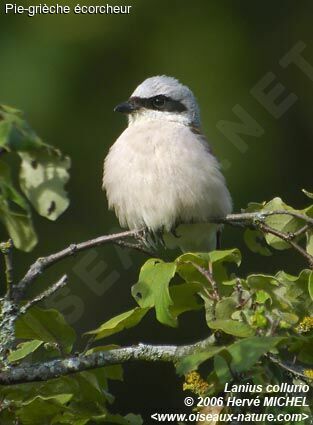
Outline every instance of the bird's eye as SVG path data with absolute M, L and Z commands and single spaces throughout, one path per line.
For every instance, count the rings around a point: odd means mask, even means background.
M 154 97 L 152 102 L 154 107 L 159 108 L 163 107 L 165 104 L 166 98 L 163 96 L 157 96 L 155 97 Z

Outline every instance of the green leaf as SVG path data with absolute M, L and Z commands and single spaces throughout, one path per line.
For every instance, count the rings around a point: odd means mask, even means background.
M 306 191 L 308 190 L 302 189 L 302 191 L 305 195 L 311 199 L 313 199 L 313 193 L 311 192 Z
M 232 371 L 237 373 L 241 373 L 245 371 L 249 371 L 255 364 L 260 358 L 263 355 L 268 352 L 279 344 L 279 343 L 285 339 L 282 337 L 261 337 L 253 336 L 255 337 L 248 338 L 241 340 L 236 341 L 235 343 L 226 348 L 228 352 L 229 352 L 232 358 L 230 366 Z
M 89 371 L 85 371 L 75 374 L 74 378 L 79 387 L 79 396 L 75 396 L 77 400 L 81 400 L 86 406 L 90 403 L 97 403 L 101 406 L 105 405 L 106 401 L 113 402 L 114 398 L 108 391 L 107 379 L 104 373 L 103 367 Z M 94 409 L 91 414 L 97 414 L 101 413 L 105 410 L 101 408 L 97 413 Z
M 34 340 L 30 341 L 19 344 L 17 349 L 13 351 L 9 354 L 8 359 L 10 362 L 14 362 L 22 359 L 32 353 L 43 344 L 43 341 L 37 340 Z
M 16 248 L 26 251 L 30 251 L 37 243 L 37 238 L 33 226 L 28 205 L 24 199 L 15 189 L 12 182 L 8 165 L 2 161 L 0 161 L 0 219 L 6 228 L 13 241 Z
M 25 402 L 21 408 L 17 410 L 16 414 L 20 421 L 25 425 L 41 425 L 49 422 L 49 419 L 52 419 L 54 415 L 58 413 L 67 409 L 66 405 L 71 399 L 73 395 L 71 394 L 61 394 L 50 397 L 46 397 L 38 396 L 31 400 L 32 401 Z
M 197 369 L 199 365 L 211 358 L 225 348 L 223 347 L 219 347 L 213 346 L 205 349 L 205 351 L 202 351 L 194 354 L 188 355 L 179 360 L 176 364 L 176 369 L 178 374 L 181 375 L 187 374 L 189 372 Z
M 4 105 L 0 105 L 0 146 L 9 151 L 24 151 L 36 149 L 46 146 L 31 128 L 25 120 L 21 111 Z
M 70 160 L 67 156 L 62 156 L 59 151 L 42 149 L 29 153 L 20 153 L 22 161 L 20 172 L 20 182 L 21 188 L 28 199 L 39 214 L 51 220 L 55 220 L 67 209 L 69 202 L 64 186 L 67 182 L 69 178 L 68 170 L 70 167 Z
M 235 249 L 225 250 L 212 251 L 208 254 L 209 260 L 213 265 L 216 263 L 225 262 L 234 263 L 238 266 L 240 266 L 241 262 L 241 255 L 240 251 L 236 248 Z
M 249 249 L 253 252 L 265 256 L 271 256 L 272 254 L 268 247 L 264 246 L 264 244 L 262 244 L 262 241 L 265 241 L 264 235 L 261 231 L 250 229 L 249 228 L 244 231 L 244 240 Z
M 313 256 L 313 231 L 311 230 L 310 229 L 307 233 L 307 234 L 306 251 L 311 255 Z
M 132 287 L 132 294 L 135 299 L 142 308 L 148 308 L 155 307 L 156 312 L 156 316 L 159 322 L 173 327 L 177 326 L 177 318 L 171 313 L 170 308 L 173 304 L 173 301 L 170 296 L 169 289 L 169 284 L 176 271 L 176 263 L 166 263 L 161 260 L 155 259 L 149 259 L 142 267 L 140 273 L 138 282 Z
M 51 309 L 47 310 L 41 309 L 37 307 L 32 307 L 26 314 L 18 318 L 15 329 L 16 337 L 24 339 L 35 339 L 47 342 L 57 343 L 67 354 L 71 351 L 75 338 L 75 332 L 72 327 L 67 324 L 62 314 L 56 310 Z
M 17 213 L 12 211 L 9 207 L 4 199 L 0 195 L 0 219 L 5 226 L 9 234 L 13 241 L 15 247 L 24 251 L 28 252 L 32 250 L 37 243 L 37 237 L 33 227 L 32 220 L 28 214 Z
M 169 307 L 171 314 L 176 317 L 185 312 L 195 310 L 199 310 L 203 305 L 198 296 L 198 294 L 203 286 L 198 283 L 185 283 L 178 285 L 172 285 L 170 288 L 170 297 L 173 301 L 173 305 Z
M 254 333 L 253 329 L 247 324 L 245 323 L 229 319 L 225 319 L 227 320 L 216 320 L 208 322 L 208 325 L 211 329 L 220 330 L 226 333 L 234 336 L 241 337 L 243 338 L 252 336 Z
M 202 283 L 206 285 L 207 281 L 203 275 L 194 267 L 194 263 L 195 264 L 206 269 L 208 265 L 208 259 L 209 261 L 208 253 L 186 253 L 176 258 L 175 263 L 177 268 L 177 272 L 180 277 L 185 281 L 189 283 L 197 282 Z
M 308 290 L 312 301 L 313 299 L 313 272 L 310 272 L 309 278 L 308 281 Z
M 139 323 L 148 311 L 150 307 L 144 308 L 137 307 L 133 309 L 114 317 L 101 325 L 97 329 L 84 333 L 87 335 L 95 335 L 96 340 L 109 336 L 135 326 Z
M 228 364 L 226 359 L 221 355 L 216 355 L 214 358 L 214 369 L 218 379 L 221 384 L 223 384 L 232 380 L 232 375 Z
M 295 217 L 288 215 L 284 215 L 280 214 L 270 216 L 265 219 L 265 223 L 272 228 L 284 233 L 293 233 L 300 229 L 303 225 L 303 221 Z M 263 209 L 263 211 L 270 211 L 281 210 L 292 211 L 300 213 L 302 211 L 296 210 L 284 203 L 281 199 L 278 197 L 267 203 Z M 277 236 L 267 233 L 265 236 L 267 243 L 274 248 L 280 250 L 289 249 L 290 245 Z
M 238 304 L 234 298 L 232 297 L 226 297 L 217 302 L 215 309 L 216 318 L 217 320 L 230 319 L 232 314 L 235 312 Z

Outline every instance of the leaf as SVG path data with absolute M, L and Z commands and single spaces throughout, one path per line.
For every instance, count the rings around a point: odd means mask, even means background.
M 293 233 L 300 229 L 303 225 L 303 221 L 295 217 L 288 215 L 284 215 L 280 214 L 270 216 L 265 219 L 265 223 L 272 228 L 284 233 Z M 281 199 L 278 197 L 267 203 L 263 209 L 263 211 L 270 211 L 281 210 L 292 211 L 300 213 L 302 211 L 296 210 L 284 203 Z M 268 244 L 276 249 L 280 250 L 289 249 L 291 245 L 289 244 L 278 237 L 274 235 L 268 233 L 264 236 Z
M 260 358 L 263 355 L 268 352 L 277 345 L 286 338 L 280 337 L 260 337 L 255 336 L 237 341 L 233 344 L 226 348 L 230 354 L 232 358 L 230 366 L 232 371 L 236 373 L 241 373 L 245 371 L 249 371 L 255 364 Z
M 226 333 L 234 336 L 241 337 L 243 338 L 252 336 L 254 333 L 253 329 L 247 324 L 245 323 L 229 319 L 225 319 L 227 320 L 216 320 L 208 322 L 208 325 L 211 329 L 220 330 Z
M 221 355 L 216 355 L 214 358 L 214 369 L 218 379 L 221 384 L 223 384 L 232 380 L 232 375 L 228 364 L 226 359 Z
M 9 151 L 24 151 L 36 149 L 46 146 L 31 128 L 25 120 L 21 111 L 4 105 L 0 105 L 0 146 Z
M 26 314 L 18 318 L 15 329 L 16 337 L 24 339 L 35 339 L 43 341 L 56 343 L 61 346 L 63 350 L 67 353 L 71 351 L 75 338 L 75 332 L 72 327 L 68 325 L 61 313 L 56 310 L 51 309 L 47 310 L 41 309 L 37 307 L 32 307 Z
M 0 195 L 0 219 L 5 226 L 9 234 L 13 241 L 15 247 L 24 251 L 28 252 L 32 250 L 37 243 L 37 237 L 34 230 L 31 218 L 28 214 L 16 213 L 11 210 L 4 199 Z
M 313 193 L 311 192 L 306 191 L 308 190 L 302 189 L 302 192 L 308 197 L 312 199 L 313 199 Z
M 24 199 L 15 189 L 12 182 L 8 165 L 2 161 L 0 161 L 0 219 L 6 228 L 14 243 L 14 247 L 28 252 L 37 244 L 37 238 L 33 226 L 28 205 Z
M 56 414 L 67 409 L 66 404 L 72 399 L 72 394 L 61 394 L 50 397 L 46 397 L 38 396 L 28 402 L 24 402 L 23 406 L 17 410 L 16 414 L 19 419 L 23 424 L 28 425 L 41 425 L 48 422 L 50 417 L 51 418 Z
M 96 403 L 100 405 L 100 406 L 104 406 L 107 400 L 111 403 L 114 401 L 114 397 L 108 391 L 107 379 L 104 373 L 103 368 L 98 369 L 91 370 L 89 371 L 85 371 L 75 374 L 74 378 L 79 387 L 79 395 L 76 395 L 76 399 L 80 401 L 87 406 L 89 402 L 90 403 Z M 105 410 L 101 408 L 97 414 L 101 413 Z M 96 414 L 96 410 L 92 410 L 92 414 Z
M 313 272 L 310 272 L 310 275 L 308 281 L 308 288 L 309 294 L 311 298 L 312 301 L 313 299 Z
M 162 323 L 173 327 L 177 326 L 177 318 L 171 313 L 170 308 L 173 304 L 173 300 L 170 296 L 169 289 L 169 284 L 176 271 L 176 263 L 166 263 L 161 260 L 153 259 L 149 259 L 142 267 L 140 273 L 138 282 L 132 287 L 132 294 L 136 301 L 137 301 L 141 308 L 148 308 L 155 307 L 157 320 Z
M 237 305 L 238 304 L 234 298 L 230 297 L 226 297 L 221 300 L 217 302 L 215 309 L 216 318 L 217 320 L 221 319 L 230 319 L 234 311 L 236 311 Z
M 17 349 L 13 351 L 9 354 L 8 359 L 10 362 L 14 362 L 22 359 L 32 353 L 43 344 L 43 341 L 37 340 L 31 340 L 33 341 L 26 342 L 19 344 Z
M 67 156 L 62 156 L 59 151 L 42 149 L 34 151 L 30 153 L 19 153 L 22 160 L 20 172 L 20 182 L 21 188 L 28 199 L 39 214 L 51 220 L 55 220 L 67 209 L 69 202 L 64 186 L 67 182 L 69 178 L 68 170 L 70 167 L 70 160 Z
M 147 312 L 148 312 L 149 308 L 141 308 L 137 307 L 133 309 L 114 317 L 101 325 L 97 329 L 84 333 L 87 335 L 95 335 L 96 340 L 109 336 L 122 331 L 122 330 L 130 328 L 136 326 L 140 322 Z
M 189 372 L 198 369 L 199 365 L 211 358 L 225 348 L 221 347 L 212 346 L 205 349 L 205 351 L 199 352 L 194 354 L 188 355 L 179 360 L 176 364 L 176 370 L 179 375 L 183 375 Z
M 240 266 L 241 262 L 241 255 L 240 251 L 236 248 L 235 249 L 225 250 L 212 251 L 208 254 L 209 258 L 209 260 L 213 265 L 216 263 L 225 262 L 234 263 L 238 266 Z
M 261 242 L 265 240 L 263 233 L 257 230 L 249 229 L 249 228 L 244 231 L 244 240 L 249 249 L 253 252 L 256 253 L 260 254 L 264 256 L 271 256 L 272 254 L 270 250 L 265 246 Z
M 178 317 L 181 314 L 185 312 L 195 310 L 199 310 L 203 305 L 197 295 L 200 291 L 202 287 L 202 285 L 198 283 L 186 283 L 178 285 L 174 285 L 170 287 L 170 297 L 173 301 L 173 305 L 169 307 L 171 313 L 174 317 Z
M 313 256 L 313 231 L 311 230 L 310 229 L 307 233 L 307 234 L 306 251 L 311 255 Z
M 202 283 L 206 286 L 207 281 L 203 275 L 194 267 L 194 263 L 195 264 L 206 269 L 208 265 L 208 253 L 186 253 L 176 258 L 175 262 L 177 269 L 177 273 L 182 279 L 188 283 L 199 282 L 197 283 Z

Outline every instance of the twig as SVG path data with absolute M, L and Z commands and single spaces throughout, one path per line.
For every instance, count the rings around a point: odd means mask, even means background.
M 303 214 L 287 210 L 277 210 L 275 211 L 264 211 L 249 213 L 230 214 L 223 218 L 216 218 L 209 221 L 220 224 L 229 224 L 237 226 L 246 223 L 266 233 L 270 233 L 285 241 L 303 256 L 308 262 L 310 268 L 313 269 L 313 256 L 308 253 L 298 244 L 293 240 L 302 234 L 313 226 L 313 219 Z M 265 218 L 274 215 L 288 215 L 298 219 L 303 220 L 306 224 L 296 232 L 292 233 L 286 233 L 276 230 L 265 223 Z
M 307 224 L 305 225 L 297 231 L 292 233 L 289 233 L 290 237 L 290 238 L 294 239 L 303 234 L 308 230 L 310 229 L 310 225 Z
M 132 230 L 115 234 L 103 236 L 80 243 L 70 245 L 66 248 L 60 251 L 47 256 L 38 258 L 30 267 L 26 274 L 14 288 L 14 300 L 20 300 L 25 292 L 30 283 L 34 281 L 43 271 L 55 263 L 84 250 L 88 249 L 108 243 L 131 237 L 138 239 L 142 236 L 143 230 Z
M 146 247 L 141 246 L 145 232 L 144 228 L 139 230 L 132 230 L 110 235 L 103 236 L 77 244 L 72 244 L 66 248 L 60 251 L 45 257 L 38 258 L 30 267 L 26 274 L 14 288 L 14 299 L 17 300 L 21 299 L 29 284 L 33 281 L 47 268 L 53 264 L 80 251 L 84 250 L 107 243 L 114 243 L 122 245 L 120 241 L 125 239 L 131 237 L 139 241 L 139 244 L 130 244 L 124 241 L 124 246 L 135 248 L 150 254 L 146 251 Z M 305 215 L 293 211 L 281 210 L 271 211 L 248 213 L 230 214 L 225 217 L 219 218 L 211 218 L 210 223 L 229 224 L 236 226 L 242 226 L 246 221 L 251 225 L 256 225 L 260 226 L 266 217 L 274 215 L 289 215 L 305 221 L 309 226 L 313 226 L 313 219 Z M 287 241 L 310 262 L 310 266 L 313 266 L 313 257 L 308 254 L 304 249 L 290 240 L 290 236 L 280 232 L 277 236 Z M 268 228 L 273 231 L 276 229 Z
M 213 291 L 213 296 L 212 298 L 217 301 L 220 300 L 220 296 L 219 294 L 217 282 L 214 279 L 212 273 L 208 270 L 202 267 L 194 262 L 190 261 L 191 264 L 200 272 L 202 276 L 204 276 L 211 286 Z
M 20 310 L 18 315 L 22 315 L 26 313 L 29 308 L 30 308 L 35 304 L 47 298 L 58 290 L 63 287 L 67 284 L 68 279 L 67 275 L 63 275 L 59 280 L 46 290 L 29 301 L 24 305 L 20 307 Z
M 238 295 L 238 308 L 242 308 L 245 304 L 248 301 L 243 298 L 243 288 L 241 284 L 241 282 L 239 278 L 237 278 L 235 287 Z
M 309 378 L 304 374 L 305 368 L 295 365 L 289 362 L 284 362 L 279 359 L 275 356 L 271 354 L 265 354 L 265 355 L 269 360 L 290 373 L 297 377 L 300 377 L 306 380 Z
M 260 230 L 261 230 L 265 233 L 269 233 L 274 235 L 278 237 L 286 242 L 290 245 L 304 257 L 306 258 L 310 266 L 310 268 L 313 268 L 313 256 L 308 253 L 299 245 L 291 239 L 289 235 L 272 228 L 264 223 L 260 223 L 258 226 Z
M 191 345 L 177 346 L 160 346 L 141 344 L 135 346 L 96 352 L 91 354 L 75 356 L 64 359 L 60 359 L 33 364 L 28 364 L 21 366 L 8 367 L 6 370 L 0 371 L 0 384 L 7 385 L 11 385 L 28 382 L 43 381 L 83 371 L 110 365 L 119 364 L 130 361 L 147 361 L 154 362 L 158 361 L 165 362 L 175 362 L 187 355 L 203 351 L 207 348 L 215 344 L 215 337 L 211 336 L 197 343 Z
M 156 254 L 151 251 L 149 251 L 146 247 L 145 249 L 141 243 L 137 243 L 137 244 L 124 241 L 125 240 L 118 240 L 113 242 L 114 244 L 119 246 L 123 248 L 127 248 L 136 250 L 146 254 L 150 256 L 154 254 Z
M 256 220 L 260 220 L 262 221 L 267 217 L 275 215 L 288 215 L 298 219 L 302 220 L 311 226 L 313 226 L 313 218 L 309 217 L 308 216 L 294 211 L 284 210 L 276 210 L 274 211 L 263 211 L 248 213 L 243 213 L 229 214 L 225 217 L 219 218 L 214 218 L 209 221 L 219 224 L 230 224 L 234 222 L 237 224 L 243 222 L 248 221 L 252 222 Z
M 0 250 L 4 257 L 5 264 L 6 284 L 7 284 L 6 295 L 9 299 L 11 296 L 13 281 L 13 263 L 12 256 L 13 242 L 10 238 L 7 242 L 4 242 L 0 244 Z

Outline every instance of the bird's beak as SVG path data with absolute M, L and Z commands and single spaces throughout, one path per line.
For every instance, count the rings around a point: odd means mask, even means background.
M 135 107 L 132 103 L 128 102 L 124 102 L 120 104 L 119 104 L 114 108 L 114 112 L 118 112 L 128 114 L 132 113 L 136 108 Z

